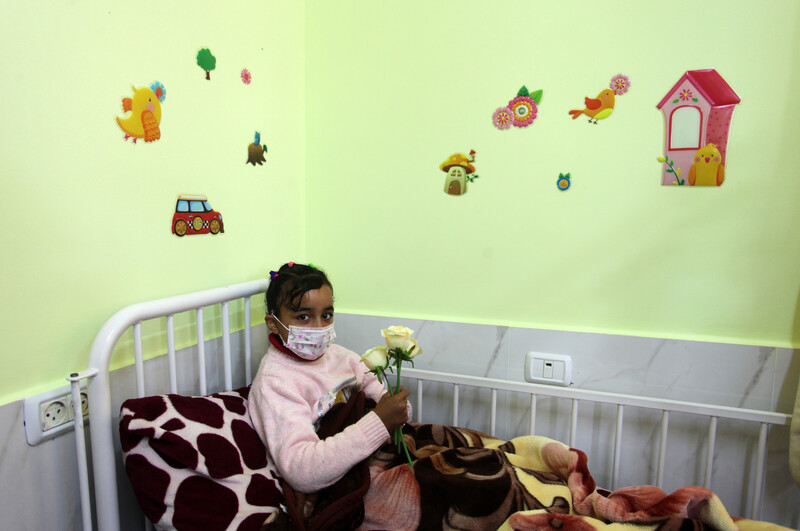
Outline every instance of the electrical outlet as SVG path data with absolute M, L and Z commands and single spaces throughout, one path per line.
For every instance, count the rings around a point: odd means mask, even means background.
M 571 356 L 558 354 L 550 354 L 534 352 L 528 352 L 525 364 L 525 378 L 528 382 L 549 384 L 553 385 L 568 386 L 572 383 L 572 360 Z
M 74 419 L 74 414 L 71 407 L 71 396 L 66 395 L 40 404 L 40 423 L 42 431 L 46 431 L 57 427 Z
M 60 434 L 74 429 L 75 414 L 71 391 L 71 387 L 67 386 L 49 391 L 38 395 L 25 398 L 23 406 L 23 413 L 26 438 L 29 445 L 36 445 L 44 440 L 52 438 Z M 80 392 L 81 408 L 84 420 L 88 417 L 88 393 L 83 388 Z

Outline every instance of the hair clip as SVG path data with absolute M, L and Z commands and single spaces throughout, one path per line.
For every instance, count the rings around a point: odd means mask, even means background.
M 277 277 L 278 275 L 279 274 L 275 271 L 271 270 L 270 273 L 270 278 L 271 280 Z
M 291 268 L 291 266 L 292 268 L 294 264 L 295 266 L 295 262 L 288 262 L 287 266 Z
M 312 263 L 308 263 L 307 266 L 316 269 L 318 268 Z

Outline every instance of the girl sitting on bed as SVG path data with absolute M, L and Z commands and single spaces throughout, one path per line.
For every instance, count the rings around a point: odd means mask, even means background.
M 391 397 L 374 375 L 369 373 L 357 354 L 335 344 L 333 296 L 332 286 L 325 273 L 314 267 L 291 262 L 272 273 L 266 296 L 266 323 L 270 333 L 270 346 L 260 365 L 251 387 L 248 404 L 248 410 L 255 428 L 284 481 L 300 493 L 314 493 L 334 484 L 356 465 L 362 462 L 389 439 L 394 429 L 403 425 L 410 416 L 409 391 L 402 390 Z M 317 431 L 324 416 L 338 402 L 347 402 L 351 395 L 361 390 L 378 404 L 359 419 L 334 435 L 322 439 Z

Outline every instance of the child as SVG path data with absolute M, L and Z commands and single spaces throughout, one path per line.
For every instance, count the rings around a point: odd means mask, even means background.
M 303 493 L 313 493 L 333 484 L 355 465 L 367 458 L 387 440 L 394 429 L 403 425 L 410 416 L 409 392 L 401 389 L 394 397 L 385 392 L 382 385 L 360 360 L 360 355 L 335 344 L 333 296 L 332 286 L 325 274 L 317 268 L 290 262 L 271 274 L 271 279 L 266 295 L 266 320 L 271 345 L 260 366 L 251 387 L 248 406 L 254 426 L 282 477 L 294 489 Z M 352 392 L 360 389 L 378 405 L 356 422 L 335 435 L 321 441 L 315 430 L 319 421 L 337 401 L 346 401 Z

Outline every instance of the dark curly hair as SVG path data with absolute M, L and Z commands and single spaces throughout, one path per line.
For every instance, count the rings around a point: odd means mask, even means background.
M 308 291 L 319 289 L 325 285 L 329 287 L 333 293 L 332 285 L 323 271 L 313 266 L 306 265 L 290 262 L 282 266 L 272 278 L 265 295 L 266 309 L 267 314 L 277 315 L 281 307 L 285 306 L 294 312 L 299 308 L 303 297 Z

